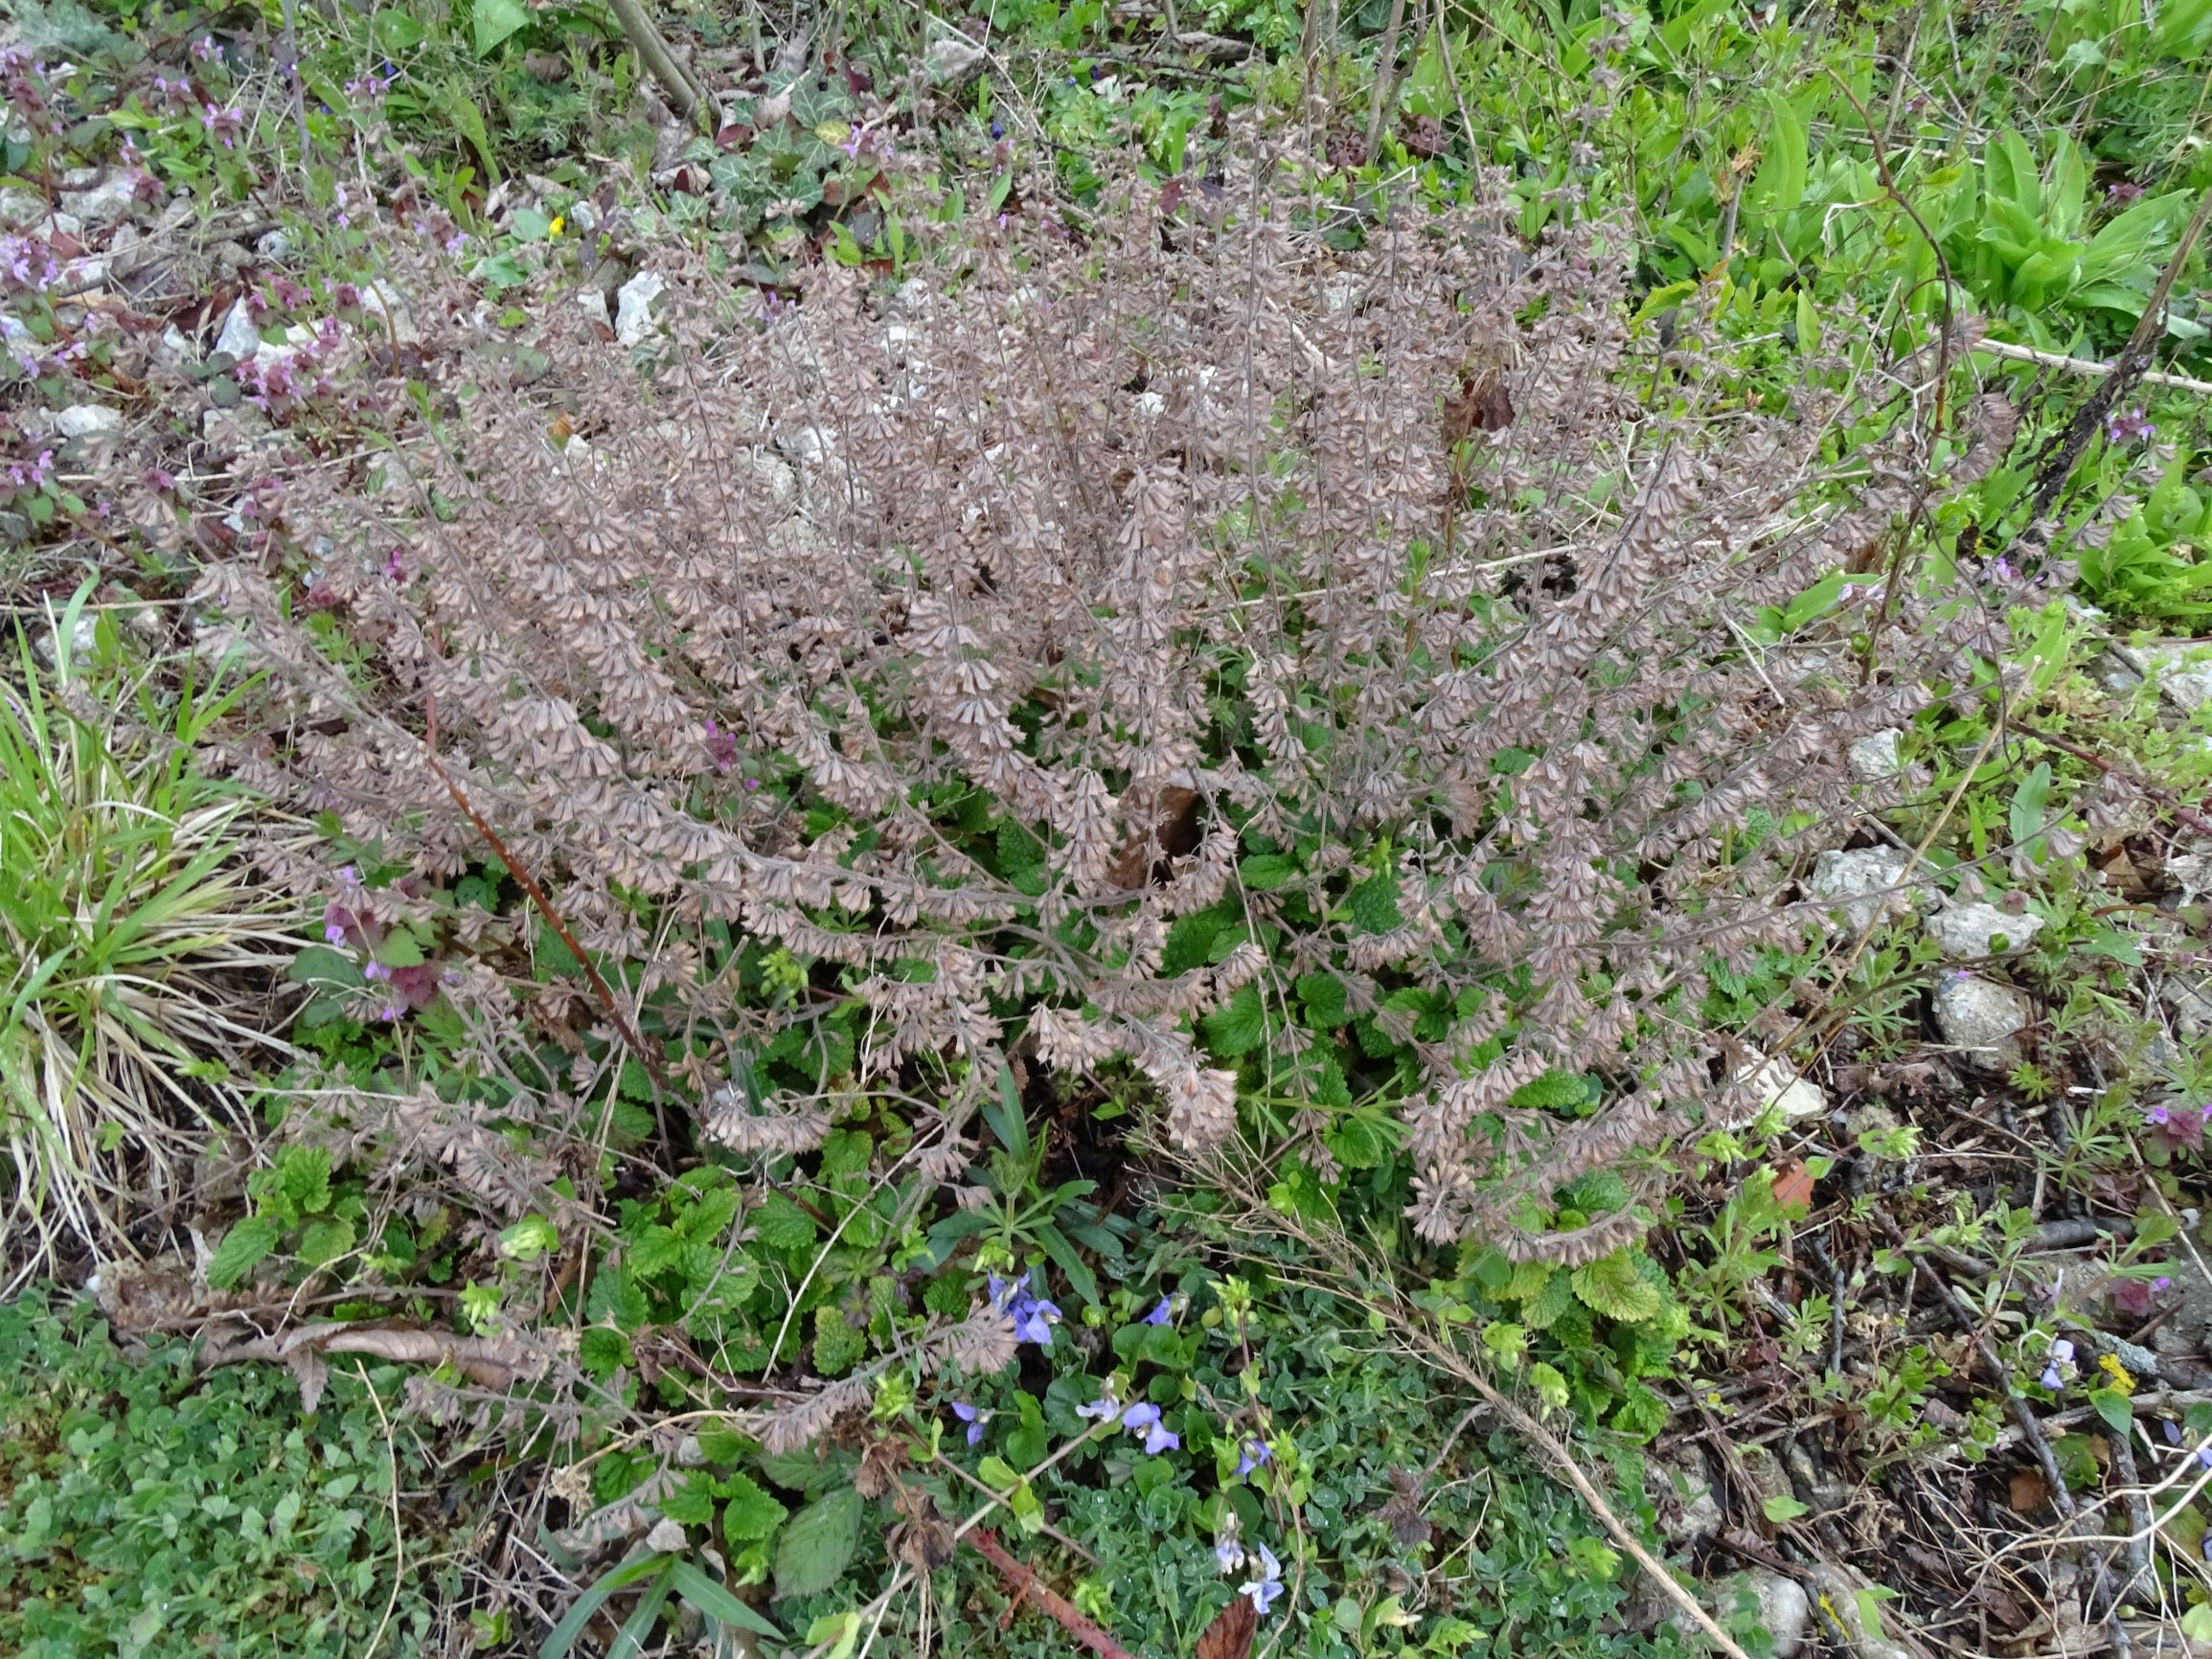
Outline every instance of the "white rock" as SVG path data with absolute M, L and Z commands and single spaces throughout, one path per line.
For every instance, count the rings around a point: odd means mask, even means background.
M 2178 1030 L 2184 1038 L 2201 1039 L 2212 1031 L 2212 987 L 2169 981 L 2162 988 L 2160 995 L 2173 1016 Z
M 828 460 L 832 454 L 832 444 L 829 434 L 820 426 L 808 425 L 787 428 L 778 432 L 775 438 L 776 446 L 792 462 L 801 466 L 818 466 Z
M 593 322 L 612 332 L 615 325 L 608 309 L 605 295 L 596 287 L 586 287 L 575 295 L 576 303 Z
M 1763 1111 L 1769 1105 L 1778 1107 L 1786 1118 L 1796 1119 L 1825 1114 L 1829 1108 L 1828 1098 L 1821 1086 L 1806 1079 L 1784 1058 L 1776 1056 L 1738 1074 L 1739 1078 L 1747 1077 L 1759 1099 L 1758 1110 Z
M 2186 714 L 2212 702 L 2212 648 L 2187 642 L 2148 641 L 2131 647 L 2113 646 L 2113 653 L 2156 684 L 2161 694 Z
M 156 364 L 172 369 L 180 368 L 190 362 L 194 354 L 191 342 L 174 324 L 168 324 L 152 349 L 151 355 Z
M 48 202 L 42 193 L 28 189 L 11 187 L 0 190 L 0 226 L 10 230 L 22 230 L 36 225 L 46 218 L 50 210 Z
M 1991 904 L 1977 902 L 1952 905 L 1926 919 L 1926 930 L 1948 959 L 1958 960 L 2018 951 L 2025 947 L 2044 924 L 2041 918 L 2028 913 L 2013 914 Z M 2001 948 L 1995 943 L 2000 935 L 2005 942 Z
M 111 436 L 123 428 L 124 418 L 120 411 L 98 404 L 75 404 L 60 410 L 54 418 L 55 430 L 63 438 L 75 440 L 99 439 Z
M 420 343 L 422 336 L 414 315 L 411 302 L 402 290 L 381 281 L 369 281 L 359 284 L 365 327 L 372 339 L 383 339 L 387 344 L 394 336 L 401 346 Z
M 1761 1625 L 1771 1635 L 1773 1659 L 1793 1659 L 1803 1651 L 1811 1623 L 1811 1602 L 1806 1591 L 1795 1579 L 1770 1569 L 1753 1568 L 1745 1576 L 1758 1602 Z
M 208 409 L 202 417 L 202 439 L 212 454 L 218 458 L 228 459 L 268 437 L 271 433 L 267 417 L 260 410 L 248 404 L 230 409 Z
M 241 363 L 255 358 L 263 343 L 244 300 L 235 302 L 226 314 L 215 343 L 216 351 L 226 353 Z
M 665 1517 L 657 1519 L 646 1537 L 648 1550 L 662 1554 L 681 1554 L 689 1549 L 689 1541 L 684 1528 L 680 1523 Z
M 130 216 L 135 203 L 135 179 L 129 171 L 118 168 L 89 189 L 63 193 L 61 199 L 63 207 L 94 231 L 103 231 L 118 225 Z
M 986 57 L 986 48 L 958 34 L 943 34 L 931 42 L 924 55 L 924 66 L 932 79 L 942 81 L 952 80 L 965 75 L 981 64 Z
M 651 271 L 639 271 L 618 289 L 615 330 L 618 339 L 624 346 L 635 346 L 647 338 L 656 328 L 652 315 L 652 304 L 666 289 L 664 278 Z
M 91 653 L 97 647 L 97 614 L 88 609 L 79 613 L 70 630 L 68 642 L 71 658 Z M 41 629 L 34 647 L 39 659 L 50 667 L 56 665 L 60 637 L 59 629 L 57 625 Z
M 2030 998 L 2020 990 L 1960 970 L 1943 976 L 1934 996 L 1934 1018 L 1944 1040 L 1959 1051 L 1966 1063 L 1983 1070 L 2005 1070 L 2019 1057 L 2016 1035 L 2033 1020 L 2034 1009 Z
M 1927 893 L 1918 883 L 1910 892 L 1902 891 L 1909 855 L 1902 851 L 1884 846 L 1855 851 L 1832 851 L 1820 852 L 1809 883 L 1813 898 L 1836 901 L 1829 908 L 1841 914 L 1855 932 L 1865 930 L 1880 916 L 1904 916 Z
M 1855 777 L 1867 782 L 1881 781 L 1894 777 L 1903 769 L 1899 750 L 1901 731 L 1890 729 L 1873 733 L 1853 742 L 1848 748 L 1848 762 Z
M 254 251 L 257 257 L 265 261 L 278 261 L 286 258 L 292 250 L 292 243 L 287 232 L 280 228 L 266 233 L 257 239 L 254 245 Z
M 1654 1487 L 1662 1533 L 1672 1542 L 1678 1545 L 1717 1536 L 1724 1524 L 1724 1515 L 1696 1447 L 1682 1447 L 1670 1456 L 1654 1457 L 1649 1466 L 1649 1473 L 1657 1477 Z
M 56 237 L 81 238 L 85 227 L 73 212 L 57 211 L 40 221 L 36 227 L 37 233 L 51 239 Z

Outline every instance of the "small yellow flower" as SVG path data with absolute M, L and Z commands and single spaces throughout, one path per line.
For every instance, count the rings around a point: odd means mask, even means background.
M 2099 1367 L 2112 1378 L 2115 1390 L 2124 1395 L 2132 1395 L 2136 1381 L 2114 1355 L 2108 1353 L 2100 1358 Z
M 551 222 L 548 233 L 549 239 L 558 237 L 561 234 L 565 221 L 564 216 L 557 216 Z

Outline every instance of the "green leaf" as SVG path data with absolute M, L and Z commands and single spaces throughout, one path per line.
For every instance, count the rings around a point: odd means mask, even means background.
M 2124 1436 L 2132 1435 L 2132 1411 L 2129 1398 L 2113 1388 L 2101 1388 L 2090 1391 L 2088 1398 L 2091 1404 L 2113 1433 Z
M 372 27 L 376 45 L 388 56 L 398 56 L 422 43 L 426 34 L 422 25 L 407 11 L 393 8 L 386 8 L 376 12 Z
M 1809 1506 L 1788 1494 L 1773 1494 L 1763 1501 L 1762 1510 L 1767 1519 L 1776 1524 L 1784 1524 L 1809 1512 Z
M 1101 1300 L 1100 1289 L 1095 1275 L 1083 1261 L 1072 1243 L 1057 1225 L 1046 1221 L 1034 1228 L 1035 1236 L 1046 1254 L 1065 1274 L 1075 1291 L 1088 1304 L 1097 1305 Z
M 1208 1042 L 1218 1056 L 1224 1058 L 1236 1058 L 1257 1048 L 1265 1038 L 1266 1028 L 1266 1012 L 1259 991 L 1254 986 L 1247 985 L 1239 989 L 1229 1000 L 1204 1017 L 1201 1023 Z
M 1399 902 L 1400 889 L 1396 874 L 1386 871 L 1375 875 L 1353 889 L 1349 896 L 1349 905 L 1354 920 L 1363 932 L 1370 934 L 1385 933 L 1403 925 Z
M 740 1627 L 782 1641 L 782 1631 L 756 1610 L 689 1561 L 677 1560 L 672 1571 L 672 1584 L 679 1597 L 702 1614 L 726 1625 Z
M 503 41 L 528 24 L 528 13 L 517 0 L 473 0 L 473 24 L 475 50 L 479 57 L 487 56 Z
M 1288 885 L 1299 878 L 1302 870 L 1294 859 L 1279 854 L 1255 854 L 1241 860 L 1239 867 L 1240 878 L 1244 886 L 1256 891 L 1274 891 Z
M 653 1556 L 614 1569 L 583 1591 L 538 1648 L 539 1659 L 559 1659 L 568 1652 L 599 1608 L 617 1591 L 664 1571 L 667 1557 Z
M 1663 1306 L 1660 1292 L 1644 1279 L 1626 1247 L 1573 1270 L 1572 1286 L 1577 1297 L 1595 1312 L 1619 1321 L 1633 1322 L 1653 1317 Z
M 297 1213 L 307 1215 L 328 1209 L 331 1199 L 331 1156 L 328 1148 L 298 1146 L 285 1149 L 277 1166 L 278 1182 L 284 1194 Z
M 350 1220 L 341 1217 L 319 1220 L 307 1227 L 303 1234 L 296 1255 L 310 1267 L 321 1267 L 346 1255 L 354 1243 L 354 1228 Z
M 750 1220 L 761 1242 L 772 1248 L 787 1250 L 811 1247 L 817 1233 L 814 1220 L 806 1211 L 782 1193 L 770 1192 L 751 1214 Z
M 739 1470 L 721 1483 L 729 1500 L 723 1513 L 724 1535 L 732 1541 L 748 1541 L 768 1537 L 788 1514 L 788 1509 L 748 1475 Z
M 382 966 L 397 968 L 422 966 L 425 959 L 420 944 L 411 934 L 403 930 L 396 930 L 386 936 L 374 952 L 374 959 Z
M 1556 1411 L 1565 1409 L 1569 1399 L 1568 1385 L 1563 1375 L 1550 1364 L 1539 1361 L 1529 1368 L 1529 1380 L 1548 1409 Z
M 2041 761 L 2017 787 L 2009 809 L 2009 827 L 2014 845 L 2025 849 L 2040 836 L 2044 827 L 2047 800 L 2053 778 L 2051 764 Z
M 1771 122 L 1766 147 L 1766 154 L 1755 176 L 1754 189 L 1759 201 L 1769 213 L 1784 214 L 1795 208 L 1804 197 L 1808 169 L 1808 141 L 1806 129 L 1788 102 L 1777 92 L 1769 90 L 1767 95 Z
M 264 1217 L 249 1216 L 232 1228 L 213 1254 L 207 1268 L 207 1281 L 211 1287 L 220 1290 L 232 1288 L 257 1264 L 276 1247 L 279 1236 L 276 1226 Z
M 352 958 L 327 945 L 309 945 L 297 955 L 287 970 L 287 978 L 293 983 L 311 986 L 333 986 L 351 989 L 362 986 L 363 978 L 359 966 Z
M 1317 1030 L 1330 1029 L 1343 1024 L 1347 1017 L 1347 988 L 1341 980 L 1330 973 L 1315 971 L 1301 976 L 1295 984 L 1304 1006 L 1307 1026 Z
M 857 1546 L 864 1504 L 856 1489 L 848 1487 L 807 1506 L 789 1519 L 780 1535 L 773 1564 L 778 1598 L 817 1593 L 834 1584 L 852 1561 Z

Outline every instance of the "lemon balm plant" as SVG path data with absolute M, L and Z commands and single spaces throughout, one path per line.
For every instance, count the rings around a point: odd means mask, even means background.
M 234 783 L 210 780 L 192 765 L 192 747 L 238 692 L 192 683 L 164 693 L 151 671 L 124 672 L 114 618 L 89 610 L 90 585 L 31 626 L 18 625 L 0 704 L 0 1113 L 12 1236 L 40 1247 L 11 1252 L 18 1271 L 67 1234 L 98 1249 L 114 1247 L 126 1216 L 172 1193 L 211 1130 L 238 1121 L 241 1103 L 231 1067 L 243 1053 L 284 1047 L 254 1004 L 281 977 L 296 947 L 297 907 L 247 872 L 239 845 L 251 796 Z

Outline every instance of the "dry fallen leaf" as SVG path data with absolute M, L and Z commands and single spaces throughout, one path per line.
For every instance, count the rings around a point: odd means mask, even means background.
M 1246 1659 L 1252 1645 L 1257 1625 L 1257 1607 L 1250 1598 L 1241 1594 L 1233 1597 L 1198 1639 L 1194 1659 Z
M 2010 1478 L 2008 1500 L 2010 1507 L 2018 1513 L 2028 1514 L 2049 1501 L 2049 1489 L 2041 1473 L 2035 1469 L 2023 1468 L 2014 1472 Z
M 1802 1160 L 1792 1159 L 1776 1168 L 1772 1190 L 1775 1202 L 1786 1209 L 1799 1205 L 1810 1207 L 1813 1199 L 1814 1184 Z

